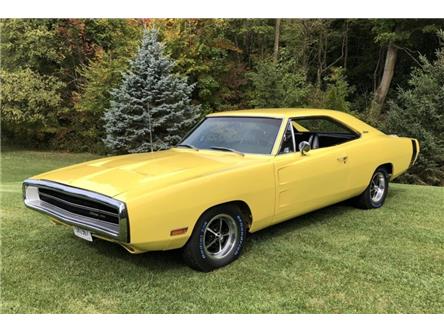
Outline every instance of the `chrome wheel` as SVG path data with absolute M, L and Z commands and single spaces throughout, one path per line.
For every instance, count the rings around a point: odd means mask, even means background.
M 386 188 L 386 179 L 383 173 L 381 172 L 377 172 L 373 177 L 371 182 L 370 189 L 370 196 L 371 200 L 375 203 L 377 203 L 383 198 Z
M 220 214 L 213 217 L 206 226 L 203 236 L 204 250 L 207 256 L 214 259 L 222 259 L 229 255 L 233 249 L 238 238 L 238 229 L 235 220 L 230 215 L 224 214 Z

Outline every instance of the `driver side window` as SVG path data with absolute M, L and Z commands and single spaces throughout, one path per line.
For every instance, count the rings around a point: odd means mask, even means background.
M 312 133 L 297 123 L 291 118 L 288 123 L 287 127 L 282 139 L 279 154 L 286 154 L 300 151 L 299 150 L 299 144 L 303 141 L 307 141 L 310 145 L 311 149 L 315 149 L 319 148 L 319 139 L 317 133 Z M 300 135 L 303 134 L 303 136 Z
M 304 141 L 310 144 L 311 149 L 325 148 L 337 145 L 359 138 L 359 135 L 335 120 L 329 117 L 323 116 L 312 116 L 310 117 L 297 117 L 289 120 L 287 127 L 282 139 L 279 154 L 285 154 L 299 151 L 299 145 Z
M 307 117 L 295 118 L 293 119 L 296 147 L 298 147 L 299 143 L 303 141 L 307 141 L 313 149 L 325 148 L 341 144 L 355 139 L 359 137 L 359 135 L 331 117 L 323 116 L 313 116 L 311 117 Z

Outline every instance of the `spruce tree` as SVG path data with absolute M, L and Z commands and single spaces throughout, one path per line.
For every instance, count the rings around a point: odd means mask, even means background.
M 109 149 L 115 152 L 143 152 L 164 149 L 177 143 L 188 128 L 196 122 L 199 116 L 199 107 L 192 105 L 190 97 L 194 86 L 188 84 L 185 77 L 181 77 L 173 73 L 175 63 L 164 54 L 164 45 L 158 41 L 158 33 L 156 29 L 144 31 L 143 39 L 136 58 L 130 62 L 130 70 L 124 74 L 120 87 L 112 91 L 110 107 L 104 114 L 106 137 L 103 142 Z

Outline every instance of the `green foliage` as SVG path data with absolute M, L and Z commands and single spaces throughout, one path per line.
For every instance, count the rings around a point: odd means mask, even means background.
M 426 19 L 372 19 L 372 31 L 375 36 L 375 41 L 383 45 L 390 43 L 401 45 L 410 44 L 412 35 L 418 33 L 435 33 L 439 30 L 440 22 L 436 20 Z
M 76 123 L 78 129 L 77 133 L 81 136 L 79 142 L 85 147 L 79 147 L 84 149 L 89 146 L 94 145 L 100 150 L 100 142 L 96 142 L 98 137 L 103 137 L 104 134 L 102 118 L 106 110 L 110 107 L 111 90 L 115 88 L 122 78 L 121 71 L 127 67 L 127 60 L 123 58 L 114 59 L 108 54 L 104 52 L 98 54 L 94 60 L 87 66 L 83 67 L 80 72 L 85 80 L 81 91 L 76 97 L 75 109 L 78 113 L 78 119 Z
M 11 139 L 20 140 L 30 143 L 36 140 L 44 140 L 50 134 L 56 133 L 59 129 L 58 117 L 63 113 L 67 111 L 63 106 L 63 102 L 61 96 L 61 91 L 64 87 L 63 83 L 53 77 L 39 74 L 28 69 L 20 69 L 13 72 L 2 70 L 0 72 L 1 98 L 0 100 L 2 123 L 1 121 L 2 131 L 9 135 Z
M 188 85 L 185 78 L 173 74 L 174 62 L 164 55 L 164 45 L 158 41 L 158 31 L 153 29 L 145 31 L 141 46 L 135 59 L 131 62 L 129 71 L 124 74 L 122 83 L 119 88 L 112 91 L 111 96 L 111 105 L 104 115 L 106 135 L 104 140 L 106 147 L 115 152 L 140 152 L 164 149 L 178 142 L 183 134 L 193 125 L 199 116 L 199 108 L 191 104 L 190 96 L 194 85 Z
M 7 70 L 13 70 L 19 67 L 25 67 L 30 68 L 43 74 L 47 74 L 55 70 L 64 59 L 65 57 L 62 51 L 64 47 L 58 40 L 58 33 L 56 29 L 54 20 L 48 20 L 32 19 L 28 20 L 14 19 L 2 20 L 0 24 L 1 32 L 1 43 L 2 69 Z
M 104 83 L 116 84 L 116 78 L 125 67 L 122 58 L 131 57 L 131 48 L 135 50 L 141 31 L 139 23 L 135 20 L 81 19 L 49 19 L 45 20 L 29 19 L 2 20 L 1 25 L 2 36 L 1 42 L 2 68 L 6 76 L 21 72 L 20 79 L 25 79 L 24 69 L 28 69 L 33 73 L 30 81 L 55 82 L 64 87 L 57 88 L 53 94 L 60 95 L 51 103 L 57 105 L 57 112 L 50 112 L 54 107 L 48 108 L 48 112 L 41 112 L 39 116 L 44 124 L 52 124 L 50 129 L 28 126 L 26 130 L 22 131 L 15 127 L 9 127 L 2 136 L 15 137 L 23 137 L 22 132 L 31 132 L 26 136 L 32 138 L 33 145 L 51 145 L 59 148 L 81 150 L 94 150 L 100 133 L 101 124 L 96 112 L 103 112 L 107 102 L 103 97 L 112 87 L 105 84 L 101 87 L 103 94 L 99 93 L 99 78 L 87 70 L 89 63 L 105 58 L 104 53 L 112 59 L 102 67 L 103 72 L 98 75 L 110 72 L 111 78 Z M 21 96 L 23 103 L 30 105 L 43 97 L 33 95 L 41 91 L 37 89 Z M 4 99 L 6 109 L 13 109 L 12 99 Z M 99 71 L 97 64 L 93 69 Z M 47 89 L 53 89 L 49 83 Z M 40 135 L 43 130 L 47 135 Z M 30 85 L 24 82 L 20 85 Z
M 347 112 L 351 112 L 351 104 L 348 100 L 349 96 L 353 91 L 346 80 L 343 68 L 333 68 L 330 75 L 325 80 L 327 84 L 326 93 L 325 107 L 329 109 Z
M 436 60 L 432 62 L 421 56 L 421 67 L 414 70 L 411 75 L 408 89 L 398 89 L 396 99 L 390 102 L 390 109 L 387 119 L 387 131 L 400 135 L 419 139 L 421 151 L 416 165 L 405 175 L 404 179 L 410 182 L 418 182 L 427 184 L 444 185 L 444 88 L 444 51 L 442 47 L 437 53 Z
M 257 108 L 295 107 L 301 107 L 305 105 L 310 88 L 310 84 L 307 84 L 305 74 L 300 70 L 290 71 L 289 68 L 295 64 L 289 63 L 274 63 L 268 59 L 257 64 L 256 71 L 248 74 L 252 84 L 253 88 L 250 94 L 250 105 Z
M 176 68 L 178 72 L 188 77 L 191 81 L 196 83 L 193 96 L 202 106 L 204 113 L 220 110 L 237 108 L 239 101 L 238 92 L 247 81 L 242 77 L 245 70 L 244 66 L 233 60 L 243 51 L 229 39 L 228 34 L 230 21 L 218 19 L 190 19 L 178 20 L 169 19 L 155 21 L 154 26 L 158 26 L 166 47 L 166 51 L 176 62 Z
M 119 84 L 137 50 L 144 26 L 155 26 L 159 31 L 159 38 L 165 43 L 165 52 L 176 62 L 175 73 L 186 76 L 194 88 L 189 96 L 194 104 L 201 104 L 203 114 L 217 111 L 253 107 L 315 107 L 336 109 L 362 116 L 370 108 L 372 98 L 384 71 L 385 54 L 389 43 L 397 49 L 396 66 L 386 100 L 396 99 L 396 104 L 402 105 L 395 87 L 411 92 L 410 78 L 413 69 L 424 67 L 418 59 L 420 54 L 433 63 L 439 43 L 434 32 L 444 28 L 444 19 L 413 20 L 409 19 L 281 19 L 277 64 L 272 63 L 275 34 L 275 19 L 17 19 L 0 20 L 1 38 L 0 43 L 2 77 L 17 81 L 15 88 L 3 78 L 2 103 L 2 140 L 14 141 L 18 144 L 72 150 L 104 152 L 102 139 L 105 134 L 103 116 L 110 107 L 111 93 Z M 390 105 L 385 102 L 378 126 L 384 127 Z M 404 179 L 436 183 L 441 176 L 436 175 L 430 178 L 410 177 Z M 12 96 L 12 90 L 21 90 L 17 96 Z M 411 170 L 412 175 L 420 172 L 416 168 Z
M 79 150 L 87 150 L 94 146 L 93 151 L 103 151 L 103 142 L 97 139 L 104 137 L 104 127 L 103 116 L 106 110 L 110 107 L 111 91 L 118 86 L 122 78 L 122 72 L 126 71 L 129 65 L 129 61 L 136 53 L 141 35 L 141 30 L 137 25 L 120 23 L 117 27 L 114 26 L 108 27 L 108 19 L 104 23 L 107 29 L 113 31 L 118 27 L 117 33 L 101 32 L 104 40 L 107 35 L 105 46 L 107 46 L 107 51 L 103 48 L 98 49 L 94 58 L 86 65 L 80 67 L 79 72 L 83 82 L 80 87 L 79 92 L 74 92 L 75 110 L 78 112 L 75 124 L 76 128 L 76 133 L 79 137 Z

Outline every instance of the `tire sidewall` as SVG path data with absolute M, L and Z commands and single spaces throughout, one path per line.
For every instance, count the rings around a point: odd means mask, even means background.
M 223 206 L 219 207 L 214 207 L 202 215 L 196 226 L 196 232 L 198 248 L 198 254 L 201 260 L 208 266 L 215 268 L 224 266 L 230 263 L 234 260 L 238 258 L 244 245 L 246 232 L 244 219 L 240 211 L 237 207 L 229 206 Z M 204 236 L 206 228 L 211 219 L 218 214 L 226 214 L 231 216 L 235 221 L 238 232 L 238 239 L 236 239 L 235 244 L 231 252 L 225 257 L 221 259 L 216 259 L 208 257 L 204 249 Z
M 389 184 L 389 179 L 387 171 L 383 168 L 378 168 L 374 173 L 371 178 L 370 183 L 367 190 L 367 200 L 369 204 L 372 208 L 378 208 L 382 207 L 385 201 L 388 192 Z M 378 174 L 378 172 L 382 174 L 385 180 L 385 189 L 382 198 L 377 202 L 372 201 L 370 190 L 372 181 L 376 174 Z

